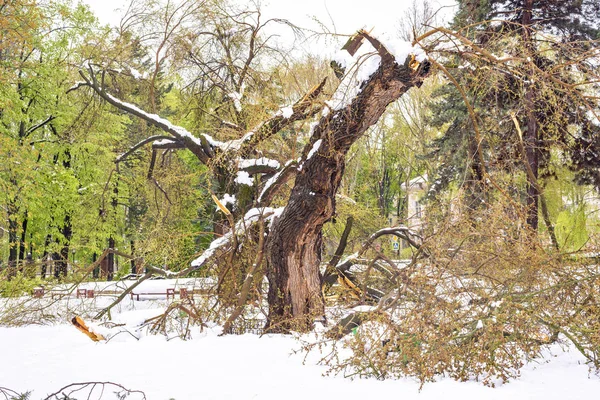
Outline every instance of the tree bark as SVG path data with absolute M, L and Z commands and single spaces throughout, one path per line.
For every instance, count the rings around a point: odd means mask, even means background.
M 535 113 L 535 100 L 533 83 L 529 83 L 525 95 L 525 102 L 527 129 L 524 140 L 526 153 L 527 162 L 533 173 L 533 177 L 527 176 L 527 223 L 532 230 L 537 232 L 538 226 L 538 201 L 540 194 L 537 184 L 539 165 L 538 134 L 538 125 Z M 532 39 L 531 29 L 533 13 L 533 0 L 525 0 L 523 10 L 522 22 L 523 26 L 523 34 L 524 46 L 533 59 L 535 56 L 535 51 Z
M 28 222 L 28 218 L 26 217 L 25 216 L 21 225 L 21 237 L 19 243 L 19 260 L 22 264 L 23 260 L 25 260 L 26 256 L 26 239 Z M 22 266 L 18 269 L 22 270 Z M 25 214 L 27 214 L 27 211 L 25 211 Z
M 46 278 L 48 262 L 49 255 L 48 250 L 48 246 L 50 245 L 51 239 L 51 235 L 47 234 L 45 239 L 44 246 L 44 250 L 42 258 L 41 274 L 41 278 L 44 279 Z
M 7 211 L 9 232 L 9 250 L 8 269 L 9 267 L 8 278 L 11 279 L 15 274 L 16 276 L 18 257 L 18 244 L 19 246 L 18 235 L 17 208 L 12 202 L 7 205 Z
M 57 278 L 61 276 L 66 278 L 68 271 L 68 265 L 70 249 L 70 243 L 73 235 L 71 216 L 70 212 L 67 212 L 64 218 L 63 223 L 61 229 L 61 233 L 63 237 L 64 242 L 60 250 L 60 259 L 56 266 L 57 274 Z M 70 150 L 67 149 L 64 154 L 65 158 L 63 162 L 63 167 L 67 169 L 71 169 L 71 155 Z
M 106 256 L 107 269 L 106 278 L 107 281 L 112 281 L 114 276 L 115 269 L 114 267 L 115 263 L 114 254 L 109 252 Z M 115 247 L 115 239 L 111 236 L 108 240 L 108 248 L 110 249 L 114 249 Z
M 131 273 L 133 274 L 137 274 L 137 266 L 135 258 L 135 244 L 134 240 L 130 240 L 131 254 L 132 258 L 130 262 Z
M 70 242 L 72 238 L 72 227 L 71 218 L 68 213 L 65 217 L 61 231 L 65 241 L 60 251 L 60 260 L 57 264 L 57 268 L 59 273 L 62 277 L 66 277 L 68 272 L 68 264 L 70 249 Z
M 281 216 L 274 221 L 267 245 L 269 292 L 269 314 L 266 329 L 276 332 L 287 332 L 291 330 L 306 331 L 312 329 L 313 319 L 324 316 L 324 302 L 321 290 L 320 264 L 321 260 L 322 226 L 333 216 L 335 209 L 335 196 L 341 182 L 345 167 L 345 157 L 352 144 L 371 126 L 376 123 L 390 103 L 396 100 L 412 87 L 420 85 L 429 72 L 429 65 L 426 61 L 414 70 L 408 66 L 414 60 L 409 56 L 403 65 L 398 65 L 393 57 L 378 40 L 362 31 L 358 33 L 368 40 L 381 56 L 380 66 L 361 86 L 362 90 L 348 105 L 324 116 L 314 129 L 310 142 L 305 148 L 295 183 L 288 202 Z

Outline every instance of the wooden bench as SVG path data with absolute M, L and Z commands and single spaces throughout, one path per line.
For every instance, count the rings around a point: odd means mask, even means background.
M 188 289 L 186 288 L 180 288 L 179 291 L 180 299 L 188 299 L 190 298 Z
M 76 298 L 94 298 L 96 294 L 94 290 L 88 289 L 76 289 L 75 296 L 76 294 Z M 51 291 L 49 292 L 53 301 L 56 297 L 60 299 L 64 297 L 68 297 L 72 295 L 72 292 L 68 292 L 64 291 L 63 292 L 57 291 Z M 38 297 L 35 292 L 34 290 L 34 297 Z M 43 292 L 39 297 L 43 296 Z
M 77 289 L 76 296 L 78 298 L 93 298 L 94 296 L 94 290 L 88 289 Z
M 175 289 L 173 288 L 168 288 L 167 287 L 166 292 L 136 292 L 138 293 L 133 292 L 129 293 L 132 300 L 135 298 L 138 302 L 140 299 L 140 295 L 166 295 L 168 301 L 169 297 L 173 297 L 174 300 L 175 298 Z
M 70 294 L 71 293 L 63 292 L 53 292 L 55 291 L 51 292 L 50 291 L 52 300 L 56 299 L 54 298 L 58 298 L 60 299 L 66 296 L 69 296 Z

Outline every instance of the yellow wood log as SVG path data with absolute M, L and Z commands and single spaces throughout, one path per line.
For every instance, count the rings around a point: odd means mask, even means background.
M 231 215 L 231 213 L 221 202 L 214 194 L 211 194 L 211 196 L 213 200 L 221 211 L 226 215 Z
M 342 275 L 338 275 L 338 281 L 342 287 L 349 291 L 350 295 L 357 299 L 361 298 L 361 293 L 362 293 L 361 289 L 356 286 L 353 282 L 346 277 Z
M 76 316 L 71 320 L 71 321 L 74 326 L 79 330 L 85 334 L 92 340 L 96 342 L 103 340 L 105 340 L 105 338 L 101 335 L 91 331 L 80 317 Z

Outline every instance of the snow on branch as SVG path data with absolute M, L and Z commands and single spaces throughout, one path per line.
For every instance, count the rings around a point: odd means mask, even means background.
M 366 38 L 377 53 L 367 52 L 364 48 L 361 53 L 355 53 L 359 47 L 354 48 L 352 53 L 348 50 L 352 55 L 342 51 L 335 55 L 333 62 L 346 72 L 336 91 L 330 100 L 326 102 L 330 108 L 337 111 L 351 104 L 352 100 L 362 91 L 364 83 L 377 71 L 382 64 L 388 65 L 394 63 L 401 66 L 408 64 L 413 69 L 426 59 L 425 53 L 421 47 L 413 45 L 409 42 L 398 40 L 384 40 L 386 44 L 362 30 L 355 35 L 356 39 Z
M 250 226 L 261 218 L 266 218 L 267 221 L 271 221 L 276 217 L 280 215 L 283 210 L 283 207 L 278 208 L 264 207 L 259 208 L 254 208 L 248 211 L 242 219 L 235 224 L 235 229 L 222 236 L 211 243 L 208 249 L 205 250 L 200 257 L 199 257 L 191 263 L 191 270 L 199 269 L 205 265 L 209 261 L 219 254 L 221 254 L 221 250 L 225 251 L 227 246 L 231 243 L 234 231 L 236 235 L 243 235 Z
M 267 180 L 258 198 L 258 204 L 264 205 L 269 203 L 280 187 L 292 177 L 297 171 L 297 160 L 289 160 L 279 172 Z
M 261 173 L 266 174 L 271 174 L 275 173 L 279 170 L 281 166 L 279 162 L 275 160 L 263 157 L 252 159 L 238 159 L 238 170 L 247 172 L 252 175 Z
M 270 118 L 260 124 L 251 131 L 238 140 L 224 143 L 224 147 L 238 151 L 243 155 L 251 150 L 259 143 L 271 137 L 285 127 L 296 121 L 303 120 L 313 116 L 321 111 L 322 105 L 315 102 L 317 98 L 323 91 L 326 82 L 326 78 L 314 87 L 291 107 L 284 107 L 276 113 Z
M 234 153 L 238 152 L 242 155 L 249 153 L 257 144 L 275 134 L 293 122 L 311 117 L 319 112 L 322 106 L 315 103 L 316 98 L 322 93 L 326 79 L 316 86 L 292 106 L 284 107 L 268 119 L 260 124 L 253 130 L 246 133 L 240 138 L 223 142 L 215 139 L 207 134 L 201 134 L 197 137 L 182 127 L 174 124 L 156 114 L 148 113 L 135 105 L 118 99 L 107 92 L 104 86 L 104 72 L 100 72 L 100 79 L 92 65 L 88 63 L 83 67 L 88 71 L 80 70 L 79 72 L 84 81 L 77 83 L 67 91 L 69 92 L 84 86 L 89 86 L 102 98 L 112 105 L 147 122 L 172 135 L 176 143 L 163 143 L 157 146 L 176 147 L 183 146 L 193 152 L 206 165 L 217 151 Z
M 280 169 L 280 163 L 276 160 L 271 159 L 264 157 L 253 159 L 240 159 L 238 162 L 238 169 L 245 169 L 249 168 L 253 166 L 267 166 L 274 169 Z
M 153 142 L 159 142 L 168 141 L 169 143 L 173 143 L 173 139 L 170 137 L 157 135 L 159 136 L 152 136 L 145 139 L 139 142 L 132 147 L 124 153 L 118 156 L 114 163 L 119 163 L 130 155 L 138 149 L 148 143 Z
M 98 82 L 95 72 L 91 66 L 88 66 L 89 77 L 82 71 L 79 73 L 86 82 L 87 86 L 89 86 L 101 97 L 112 105 L 120 109 L 138 117 L 170 134 L 178 140 L 184 143 L 186 147 L 194 153 L 202 162 L 207 163 L 210 157 L 204 150 L 201 139 L 193 135 L 183 127 L 172 124 L 170 121 L 155 114 L 148 113 L 133 104 L 122 101 L 118 99 L 106 92 L 104 87 Z

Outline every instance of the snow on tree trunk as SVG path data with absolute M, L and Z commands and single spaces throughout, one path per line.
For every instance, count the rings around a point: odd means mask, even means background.
M 386 47 L 378 40 L 361 31 L 358 36 L 367 39 L 379 54 L 370 56 L 372 60 L 361 58 L 347 74 L 329 104 L 333 110 L 323 116 L 313 130 L 309 144 L 305 147 L 293 189 L 282 215 L 273 222 L 267 245 L 269 292 L 269 312 L 267 329 L 276 332 L 286 332 L 290 330 L 305 331 L 311 329 L 314 318 L 324 316 L 324 302 L 321 289 L 320 263 L 321 259 L 322 227 L 335 213 L 335 196 L 345 169 L 345 157 L 352 144 L 371 126 L 376 123 L 390 103 L 396 100 L 413 86 L 420 86 L 429 71 L 429 65 L 422 56 L 414 57 L 420 51 L 407 44 L 403 44 L 392 55 L 392 46 Z

